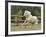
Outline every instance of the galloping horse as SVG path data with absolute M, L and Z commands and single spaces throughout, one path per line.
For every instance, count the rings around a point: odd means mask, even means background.
M 34 21 L 34 24 L 38 24 L 38 20 L 36 16 L 32 16 L 30 11 L 25 10 L 23 17 L 24 15 L 26 18 L 23 24 L 23 25 L 28 24 L 31 22 L 32 24 Z

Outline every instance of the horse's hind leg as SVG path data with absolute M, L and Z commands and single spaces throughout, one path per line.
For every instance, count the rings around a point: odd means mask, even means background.
M 37 21 L 36 19 L 35 24 L 38 24 L 38 20 Z

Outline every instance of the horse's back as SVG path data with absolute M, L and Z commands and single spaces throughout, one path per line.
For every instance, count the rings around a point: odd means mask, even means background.
M 37 16 L 32 16 L 32 18 L 37 19 Z

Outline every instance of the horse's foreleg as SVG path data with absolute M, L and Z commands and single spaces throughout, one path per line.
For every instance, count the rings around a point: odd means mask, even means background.
M 30 23 L 28 22 L 27 22 L 26 25 Z
M 26 21 L 26 19 L 23 24 L 21 25 L 25 25 Z

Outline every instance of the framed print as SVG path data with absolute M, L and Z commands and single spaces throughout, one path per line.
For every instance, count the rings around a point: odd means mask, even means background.
M 42 3 L 38 2 L 24 2 L 20 1 L 22 2 L 18 1 L 5 1 L 5 35 L 8 36 L 12 36 L 25 35 L 31 35 L 40 34 L 44 34 L 45 32 L 45 4 L 41 2 Z

